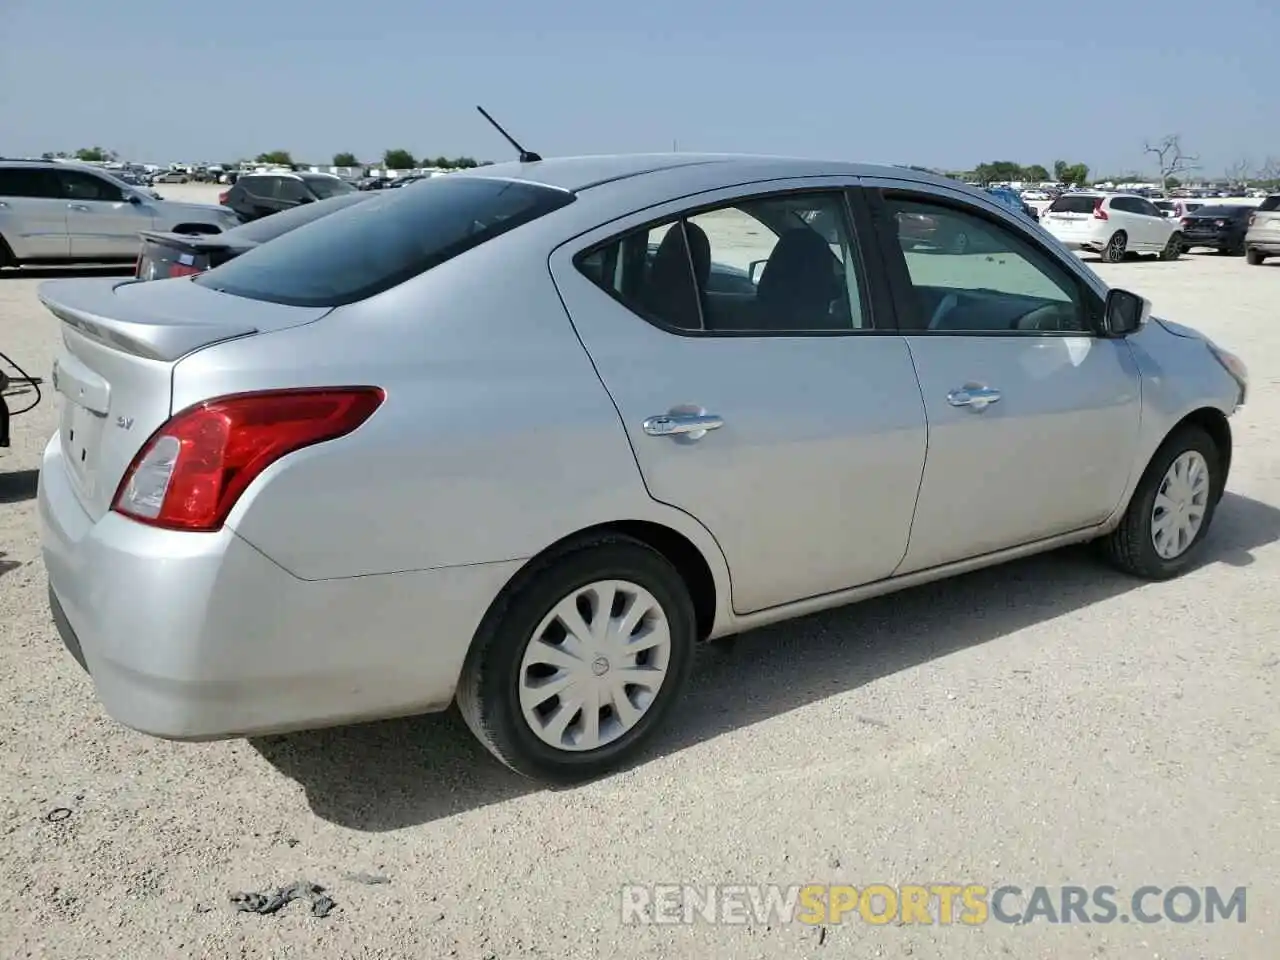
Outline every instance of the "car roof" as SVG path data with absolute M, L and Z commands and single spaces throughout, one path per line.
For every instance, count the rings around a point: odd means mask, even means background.
M 449 175 L 493 177 L 538 183 L 576 192 L 619 181 L 685 169 L 691 172 L 697 168 L 710 179 L 723 179 L 727 185 L 753 179 L 819 176 L 847 176 L 886 177 L 964 187 L 959 182 L 907 168 L 839 161 L 743 154 L 674 154 L 673 153 L 556 157 L 529 163 L 514 161 L 473 168 Z

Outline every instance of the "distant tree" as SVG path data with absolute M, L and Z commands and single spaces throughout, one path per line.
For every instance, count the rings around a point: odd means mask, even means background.
M 99 146 L 95 146 L 90 148 L 81 148 L 76 151 L 74 155 L 75 159 L 88 162 L 103 162 L 115 159 L 115 153 L 107 150 Z
M 1249 160 L 1242 158 L 1235 161 L 1226 167 L 1224 172 L 1229 182 L 1233 184 L 1245 184 L 1249 179 L 1252 166 Z
M 259 154 L 254 161 L 258 163 L 292 167 L 294 162 L 289 151 L 283 150 L 275 150 Z
M 1266 157 L 1260 165 L 1256 173 L 1257 179 L 1269 185 L 1273 185 L 1280 180 L 1280 157 Z
M 439 156 L 433 159 L 423 158 L 423 166 L 430 166 L 442 169 L 452 169 L 452 161 L 448 158 L 444 156 Z
M 390 149 L 385 151 L 383 159 L 384 168 L 392 170 L 404 170 L 416 168 L 418 165 L 412 153 L 403 149 Z
M 993 161 L 980 164 L 973 171 L 974 179 L 985 186 L 990 183 L 1001 181 L 1020 181 L 1024 179 L 1024 168 L 1019 164 L 1012 161 Z
M 479 164 L 474 158 L 463 156 L 454 159 L 451 163 L 452 168 L 457 169 L 471 169 L 477 167 Z
M 1089 170 L 1087 165 L 1080 163 L 1073 164 L 1061 159 L 1055 161 L 1053 167 L 1053 179 L 1064 185 L 1078 185 L 1082 186 L 1087 182 Z
M 1171 179 L 1175 179 L 1180 175 L 1197 169 L 1199 158 L 1183 152 L 1179 134 L 1169 134 L 1154 142 L 1148 141 L 1144 143 L 1144 153 L 1150 154 L 1156 157 L 1159 167 L 1159 181 L 1165 188 L 1169 188 Z
M 347 152 L 340 152 L 333 156 L 332 161 L 334 166 L 343 167 L 354 167 L 359 166 L 359 161 L 353 153 Z
M 1023 169 L 1023 180 L 1038 182 L 1042 182 L 1050 180 L 1050 175 L 1048 171 L 1044 166 L 1037 164 L 1033 164 Z

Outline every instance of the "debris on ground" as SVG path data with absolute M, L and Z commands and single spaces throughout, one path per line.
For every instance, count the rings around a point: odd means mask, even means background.
M 344 874 L 344 879 L 350 881 L 370 885 L 376 885 L 389 884 L 391 881 L 389 877 L 382 875 L 378 875 L 360 872 Z
M 238 892 L 230 895 L 230 901 L 238 911 L 266 915 L 275 913 L 294 900 L 309 900 L 312 915 L 321 918 L 326 917 L 335 906 L 335 902 L 325 894 L 323 886 L 305 881 L 298 881 L 292 884 L 267 892 Z

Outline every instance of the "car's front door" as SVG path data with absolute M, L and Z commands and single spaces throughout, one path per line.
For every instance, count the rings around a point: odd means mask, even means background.
M 901 328 L 909 345 L 922 390 L 929 423 L 928 457 L 906 558 L 898 573 L 907 573 L 1087 528 L 1106 519 L 1118 506 L 1135 463 L 1141 405 L 1139 375 L 1128 342 L 1097 335 L 1102 299 L 1065 259 L 1027 229 L 969 201 L 961 194 L 885 181 L 866 197 L 875 217 Z M 942 249 L 919 250 L 898 238 L 899 224 L 921 215 L 956 222 L 956 228 L 984 237 L 980 254 L 957 255 Z
M 697 517 L 716 538 L 729 562 L 734 609 L 746 613 L 888 577 L 904 556 L 925 455 L 927 425 L 906 342 L 893 332 L 877 328 L 858 245 L 852 236 L 843 192 L 785 180 L 762 195 L 723 190 L 630 216 L 558 248 L 551 258 L 553 276 L 577 332 L 614 400 L 651 496 Z
M 51 171 L 36 166 L 16 165 L 0 168 L 0 235 L 18 260 L 60 259 L 69 256 L 69 245 L 67 233 L 67 211 L 57 179 Z
M 79 259 L 122 259 L 136 256 L 140 248 L 139 233 L 153 226 L 150 205 L 142 203 L 131 203 L 121 187 L 106 179 L 84 171 L 65 169 L 57 171 L 67 209 L 67 225 L 70 242 L 70 256 Z

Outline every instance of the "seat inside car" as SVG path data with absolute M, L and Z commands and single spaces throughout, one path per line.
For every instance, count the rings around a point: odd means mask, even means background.
M 756 301 L 758 328 L 777 330 L 830 329 L 848 326 L 849 320 L 831 314 L 831 304 L 840 294 L 838 277 L 839 262 L 822 236 L 807 226 L 786 231 L 781 235 L 764 268 L 758 286 Z
M 680 328 L 698 330 L 701 326 L 700 305 L 703 300 L 711 268 L 710 242 L 705 232 L 695 224 L 679 221 L 670 227 L 657 248 L 649 268 L 644 294 L 645 305 L 657 316 Z

